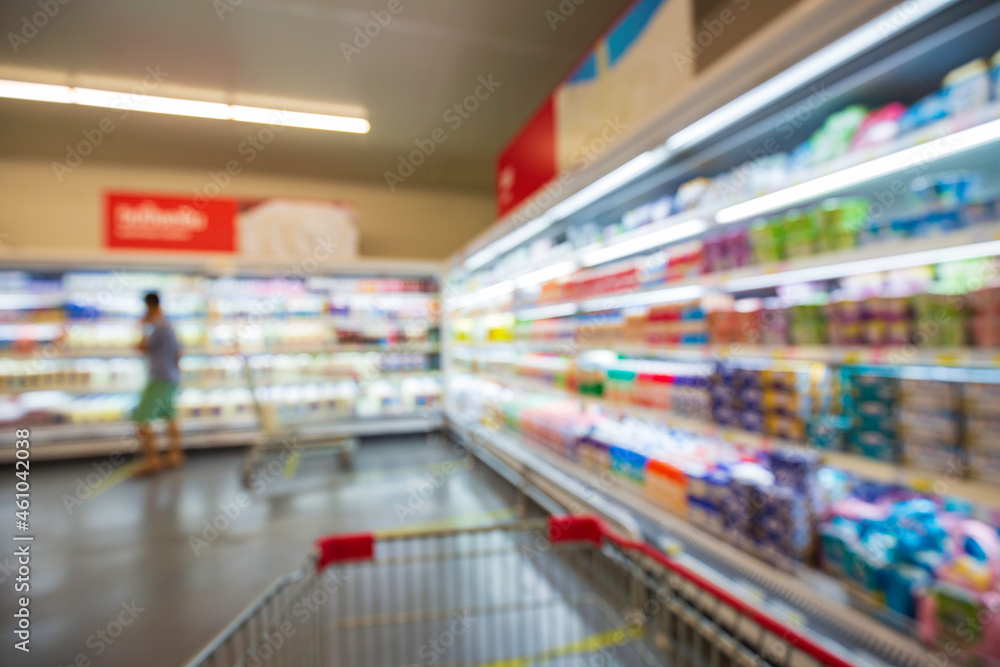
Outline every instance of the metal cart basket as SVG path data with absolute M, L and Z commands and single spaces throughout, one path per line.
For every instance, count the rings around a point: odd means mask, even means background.
M 598 520 L 588 517 L 554 517 L 472 529 L 331 536 L 320 540 L 304 567 L 279 579 L 189 663 L 187 667 L 332 666 L 471 665 L 481 667 L 524 667 L 530 665 L 733 665 L 850 666 L 834 647 L 827 647 L 784 625 L 646 545 L 628 541 L 608 531 Z
M 348 470 L 352 467 L 355 454 L 359 446 L 359 438 L 348 435 L 331 436 L 317 441 L 307 441 L 295 426 L 284 422 L 274 406 L 261 404 L 248 355 L 242 354 L 245 381 L 251 393 L 252 404 L 262 433 L 261 439 L 250 446 L 245 455 L 240 471 L 240 476 L 243 487 L 249 489 L 255 487 L 255 481 L 265 476 L 274 477 L 275 469 L 285 476 L 292 476 L 303 455 L 322 452 L 335 454 L 339 469 Z

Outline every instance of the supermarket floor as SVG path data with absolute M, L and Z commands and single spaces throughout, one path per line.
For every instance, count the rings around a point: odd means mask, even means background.
M 4 618 L 0 659 L 1 665 L 175 667 L 191 657 L 279 575 L 299 565 L 314 538 L 324 533 L 407 526 L 483 523 L 507 517 L 514 500 L 513 488 L 448 440 L 433 435 L 365 441 L 360 449 L 353 473 L 339 473 L 332 460 L 322 459 L 301 465 L 292 479 L 278 479 L 259 492 L 249 492 L 249 505 L 234 512 L 241 489 L 237 473 L 242 453 L 234 451 L 195 453 L 184 468 L 151 479 L 113 478 L 81 505 L 70 501 L 98 462 L 38 463 L 31 470 L 32 487 L 31 648 L 30 657 L 13 649 L 12 547 L 0 551 L 0 612 Z M 205 521 L 225 526 L 226 507 L 236 518 L 214 538 Z M 421 482 L 431 482 L 436 490 L 424 501 L 415 492 Z M 12 506 L 13 483 L 6 483 L 0 495 L 6 508 Z M 8 482 L 14 477 L 12 467 L 0 468 Z M 465 466 L 441 466 L 446 461 L 465 461 Z

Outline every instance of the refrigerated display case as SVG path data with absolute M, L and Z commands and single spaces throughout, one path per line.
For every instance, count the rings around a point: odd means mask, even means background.
M 786 37 L 815 38 L 811 54 L 746 91 L 739 82 L 755 63 L 728 58 L 729 99 L 697 119 L 685 115 L 697 92 L 678 100 L 662 123 L 607 157 L 586 188 L 549 197 L 555 206 L 499 224 L 450 260 L 443 291 L 447 415 L 452 429 L 500 451 L 524 450 L 635 510 L 702 560 L 805 612 L 803 623 L 858 648 L 860 664 L 926 664 L 934 649 L 957 661 L 1000 660 L 990 621 L 1000 610 L 1000 418 L 995 410 L 1000 396 L 1000 161 L 1000 3 L 957 1 L 913 4 L 903 16 L 896 7 L 828 43 L 829 25 L 785 23 Z
M 32 428 L 36 457 L 93 455 L 100 452 L 125 451 L 134 431 L 129 419 L 145 380 L 145 363 L 135 346 L 141 336 L 142 294 L 156 290 L 183 347 L 177 409 L 188 447 L 251 444 L 260 433 L 260 418 L 253 406 L 254 391 L 263 411 L 313 437 L 350 434 L 367 435 L 432 430 L 440 425 L 439 302 L 435 265 L 366 266 L 362 261 L 344 273 L 324 275 L 282 270 L 238 269 L 219 276 L 194 267 L 151 270 L 79 266 L 70 271 L 8 260 L 0 281 L 0 423 Z

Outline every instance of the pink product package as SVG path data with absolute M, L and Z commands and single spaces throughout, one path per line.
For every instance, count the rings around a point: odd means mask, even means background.
M 994 660 L 1000 659 L 1000 537 L 994 528 L 976 520 L 965 520 L 960 523 L 952 538 L 953 550 L 951 559 L 937 570 L 935 582 L 922 597 L 918 606 L 917 628 L 921 639 L 931 646 L 945 646 L 955 644 L 962 647 L 964 658 L 976 657 Z

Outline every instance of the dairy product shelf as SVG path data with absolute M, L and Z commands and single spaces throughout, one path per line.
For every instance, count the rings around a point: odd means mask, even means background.
M 451 342 L 452 350 L 486 351 L 495 350 L 562 354 L 569 355 L 593 351 L 612 351 L 627 357 L 703 362 L 749 359 L 767 361 L 790 361 L 813 362 L 843 365 L 885 366 L 936 366 L 957 368 L 1000 369 L 1000 348 L 920 348 L 913 346 L 761 346 L 738 343 L 705 346 L 699 345 L 657 346 L 626 344 L 585 345 L 572 339 L 479 343 Z
M 826 464 L 866 479 L 902 485 L 920 492 L 958 496 L 978 504 L 1000 509 L 1000 485 L 959 478 L 943 471 L 938 473 L 908 468 L 899 464 L 889 463 L 853 454 L 809 447 L 803 443 L 721 426 L 673 414 L 665 410 L 615 402 L 600 398 L 584 395 L 537 380 L 509 374 L 478 374 L 478 376 L 505 386 L 515 386 L 522 390 L 559 395 L 591 405 L 613 414 L 627 415 L 644 420 L 663 424 L 681 431 L 722 439 L 734 445 L 750 450 L 770 451 L 776 448 L 798 448 L 820 453 Z
M 813 255 L 768 264 L 743 267 L 728 271 L 706 274 L 645 287 L 589 296 L 584 299 L 554 300 L 519 305 L 514 313 L 559 306 L 575 306 L 576 310 L 566 315 L 622 308 L 615 300 L 629 296 L 628 306 L 639 305 L 636 300 L 643 300 L 642 306 L 694 298 L 691 288 L 731 292 L 820 279 L 809 277 L 821 270 L 826 279 L 883 271 L 890 269 L 933 264 L 947 260 L 946 256 L 935 257 L 946 250 L 970 248 L 965 253 L 980 257 L 1000 254 L 1000 221 L 975 226 L 950 233 L 911 239 L 894 239 L 837 252 Z M 490 310 L 480 303 L 476 308 L 452 310 L 452 317 L 459 318 Z M 887 263 L 880 268 L 879 263 L 892 260 L 892 267 Z
M 419 352 L 433 354 L 440 352 L 440 345 L 436 343 L 407 343 L 367 345 L 355 344 L 341 344 L 332 342 L 295 345 L 286 345 L 246 350 L 236 350 L 230 347 L 193 347 L 184 349 L 184 356 L 256 356 L 270 354 L 291 354 L 302 353 L 309 354 L 329 353 L 373 352 L 380 353 Z M 68 358 L 126 358 L 143 356 L 136 350 L 127 348 L 61 349 L 60 345 L 53 344 L 28 351 L 0 351 L 0 358 L 9 358 L 17 360 L 48 360 Z
M 31 431 L 33 459 L 58 459 L 125 454 L 135 451 L 134 425 L 125 421 L 103 424 L 26 427 Z M 304 439 L 319 439 L 344 435 L 367 436 L 430 432 L 440 429 L 444 419 L 439 411 L 430 410 L 424 413 L 372 417 L 332 418 L 292 424 L 298 437 Z M 254 417 L 243 418 L 186 420 L 182 422 L 184 449 L 244 446 L 252 444 L 263 436 Z M 8 463 L 14 460 L 14 447 L 1 447 L 0 452 L 0 463 Z M 166 446 L 165 439 L 161 437 L 158 442 L 162 448 Z M 163 435 L 163 428 L 156 428 L 157 432 Z
M 418 371 L 382 372 L 365 377 L 358 374 L 300 376 L 288 378 L 260 378 L 255 381 L 261 387 L 290 386 L 301 386 L 345 382 L 368 382 L 382 380 L 395 381 L 411 378 L 441 378 L 441 371 L 434 370 Z M 76 395 L 89 395 L 119 393 L 133 393 L 141 391 L 143 387 L 142 382 L 124 382 L 115 384 L 85 385 L 66 385 L 28 386 L 0 388 L 0 395 L 16 395 L 35 392 L 50 391 L 60 392 Z M 181 381 L 180 389 L 190 388 L 202 390 L 247 388 L 247 380 L 243 376 L 230 378 L 189 382 Z
M 674 515 L 645 498 L 637 488 L 606 474 L 598 474 L 559 455 L 515 432 L 485 428 L 452 410 L 447 410 L 447 425 L 475 454 L 480 448 L 501 456 L 527 457 L 540 475 L 552 468 L 585 486 L 584 498 L 602 497 L 634 515 L 645 526 L 650 526 L 646 539 L 666 550 L 671 556 L 791 626 L 808 632 L 833 650 L 847 652 L 846 660 L 859 665 L 895 665 L 909 667 L 924 667 L 929 659 L 927 651 L 904 632 L 873 621 L 867 613 L 853 607 L 849 592 L 834 579 L 805 567 L 777 567 L 768 561 L 748 556 L 746 552 L 680 517 Z

